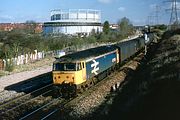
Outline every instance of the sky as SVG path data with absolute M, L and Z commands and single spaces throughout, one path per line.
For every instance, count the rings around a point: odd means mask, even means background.
M 162 2 L 165 0 L 0 0 L 0 23 L 4 23 L 25 22 L 28 20 L 33 20 L 37 22 L 46 22 L 50 20 L 50 11 L 56 9 L 93 9 L 100 10 L 101 12 L 101 21 L 102 23 L 107 20 L 110 23 L 117 23 L 121 18 L 126 17 L 130 20 L 133 25 L 142 25 L 146 24 L 150 22 L 150 20 L 153 25 L 153 17 L 151 16 L 155 16 L 155 10 L 156 12 L 155 6 L 157 5 L 160 7 L 158 11 L 159 11 L 159 23 L 163 23 L 167 24 L 169 22 L 170 16 L 170 12 L 165 12 L 165 8 L 169 8 L 170 7 L 170 3 L 166 3 Z M 148 22 L 148 18 L 150 18 L 149 20 Z

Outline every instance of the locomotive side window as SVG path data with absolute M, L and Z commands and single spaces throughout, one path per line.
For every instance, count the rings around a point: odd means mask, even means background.
M 77 63 L 77 71 L 82 69 L 81 64 L 79 63 Z
M 85 65 L 84 61 L 82 64 L 84 69 L 85 66 L 84 63 Z

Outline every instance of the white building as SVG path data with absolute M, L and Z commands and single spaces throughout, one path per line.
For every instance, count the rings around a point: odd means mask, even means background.
M 60 33 L 67 34 L 75 35 L 80 34 L 85 34 L 87 35 L 92 32 L 93 29 L 96 32 L 100 32 L 102 31 L 101 22 L 101 13 L 99 10 L 85 9 L 71 9 L 69 10 L 52 10 L 51 13 L 51 21 L 47 22 L 44 23 L 43 28 L 43 33 L 46 34 L 56 34 Z

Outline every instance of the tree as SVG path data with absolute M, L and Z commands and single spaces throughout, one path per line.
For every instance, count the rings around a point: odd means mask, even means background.
M 119 28 L 119 32 L 120 36 L 124 38 L 128 36 L 133 34 L 134 30 L 133 25 L 131 24 L 129 19 L 125 17 L 123 18 L 118 22 Z
M 89 44 L 93 43 L 97 43 L 95 42 L 97 41 L 94 35 L 90 35 L 92 36 L 87 36 L 89 37 L 85 38 L 84 42 L 85 41 Z
M 28 27 L 28 32 L 33 33 L 35 33 L 35 31 L 37 24 L 35 21 L 31 20 L 27 20 L 26 23 Z
M 109 26 L 109 22 L 107 21 L 105 21 L 103 25 L 103 32 L 106 34 L 108 34 L 110 30 Z

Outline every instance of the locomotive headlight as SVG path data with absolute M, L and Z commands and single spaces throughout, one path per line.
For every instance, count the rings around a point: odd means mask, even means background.
M 66 84 L 70 82 L 65 80 L 64 83 L 66 83 Z
M 75 78 L 74 75 L 71 76 L 72 80 L 76 79 Z

